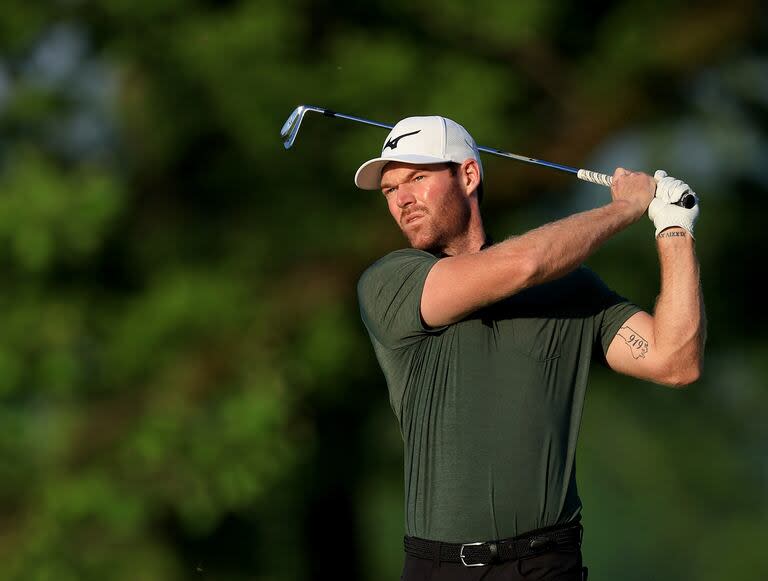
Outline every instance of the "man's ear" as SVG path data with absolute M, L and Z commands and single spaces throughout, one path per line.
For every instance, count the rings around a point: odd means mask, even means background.
M 465 191 L 468 194 L 475 191 L 480 183 L 481 179 L 479 163 L 474 158 L 468 158 L 460 166 L 458 174 Z

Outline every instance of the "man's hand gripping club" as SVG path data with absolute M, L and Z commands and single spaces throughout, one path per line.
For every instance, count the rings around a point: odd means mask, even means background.
M 633 171 L 619 167 L 613 172 L 611 188 L 611 195 L 614 202 L 625 202 L 632 223 L 638 221 L 648 209 L 649 205 L 654 198 L 654 193 L 656 189 L 656 183 L 651 176 L 642 172 Z
M 688 185 L 680 180 L 670 176 L 663 170 L 656 170 L 654 177 L 657 182 L 655 197 L 651 202 L 648 211 L 649 218 L 653 221 L 656 228 L 655 234 L 656 238 L 664 230 L 671 227 L 681 227 L 688 231 L 693 239 L 693 229 L 700 212 L 698 197 L 697 202 L 691 209 L 676 205 L 685 193 L 689 192 L 695 196 L 695 194 Z

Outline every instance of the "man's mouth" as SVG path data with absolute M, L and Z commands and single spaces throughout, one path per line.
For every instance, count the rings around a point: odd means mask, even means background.
M 406 225 L 410 224 L 420 219 L 424 216 L 424 214 L 420 212 L 413 212 L 404 217 L 402 221 L 403 224 Z

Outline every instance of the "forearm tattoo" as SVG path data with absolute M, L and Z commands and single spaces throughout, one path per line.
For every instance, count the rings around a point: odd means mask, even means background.
M 644 358 L 649 349 L 649 345 L 647 341 L 630 327 L 624 326 L 616 333 L 625 340 L 631 351 L 634 358 L 637 359 Z
M 665 231 L 661 233 L 660 233 L 657 238 L 676 237 L 684 237 L 688 234 L 684 231 Z

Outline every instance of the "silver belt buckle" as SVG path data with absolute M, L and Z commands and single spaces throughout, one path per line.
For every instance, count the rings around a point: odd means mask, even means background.
M 469 564 L 465 562 L 464 548 L 468 546 L 478 546 L 484 544 L 483 542 L 475 542 L 473 543 L 466 543 L 461 545 L 460 554 L 460 559 L 462 564 L 466 567 L 472 567 L 485 566 L 489 563 L 481 563 Z

